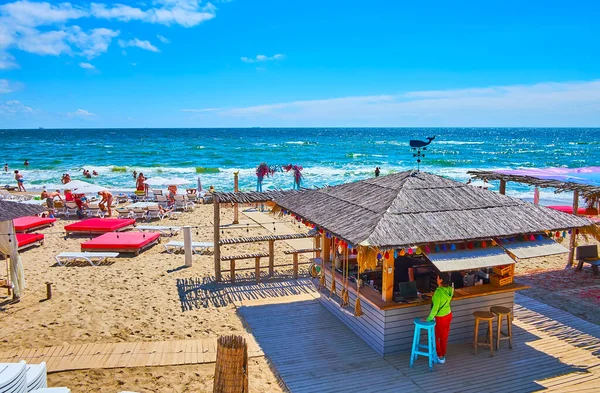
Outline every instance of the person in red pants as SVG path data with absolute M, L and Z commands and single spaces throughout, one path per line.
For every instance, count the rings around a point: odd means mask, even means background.
M 438 274 L 437 281 L 438 286 L 432 298 L 432 308 L 430 314 L 425 320 L 431 321 L 435 318 L 435 337 L 437 356 L 438 356 L 437 363 L 445 363 L 446 350 L 452 316 L 450 304 L 454 293 L 454 289 L 451 285 L 451 278 L 449 273 L 443 272 Z

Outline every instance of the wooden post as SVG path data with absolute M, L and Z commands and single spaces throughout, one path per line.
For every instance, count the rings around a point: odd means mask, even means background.
M 214 262 L 215 278 L 216 282 L 220 282 L 221 280 L 220 252 L 220 210 L 219 199 L 218 195 L 213 195 L 214 219 L 213 217 L 214 225 Z
M 574 262 L 575 250 L 575 244 L 576 236 L 575 229 L 571 229 L 570 239 L 569 244 L 569 249 L 568 260 L 567 264 L 565 268 L 571 268 Z
M 47 298 L 45 299 L 50 300 L 52 297 L 52 282 L 46 282 L 47 294 Z
M 500 194 L 505 195 L 506 191 L 506 184 L 507 184 L 506 180 L 502 179 L 500 181 L 499 192 Z
M 294 253 L 293 256 L 293 278 L 296 279 L 298 278 L 298 253 Z
M 260 274 L 260 257 L 256 257 L 255 260 L 255 274 L 256 282 L 259 283 L 261 279 Z
M 238 203 L 234 203 L 234 215 L 233 224 L 239 224 L 239 212 Z M 239 170 L 238 172 L 234 172 L 234 192 L 238 192 L 239 191 L 238 186 L 238 178 Z
M 330 258 L 330 249 L 331 247 L 329 238 L 327 238 L 325 232 L 322 235 L 322 256 L 323 262 L 329 262 Z
M 235 282 L 235 260 L 233 259 L 231 260 L 230 261 L 230 271 L 231 283 L 234 284 Z
M 321 248 L 321 236 L 319 235 L 317 235 L 314 240 L 315 248 Z M 315 254 L 316 259 L 317 258 L 321 257 L 321 251 L 317 251 Z
M 275 254 L 274 247 L 274 240 L 269 240 L 269 245 L 268 243 L 269 251 L 269 277 L 272 277 L 274 274 L 274 252 Z
M 184 242 L 185 262 L 185 266 L 187 267 L 191 267 L 192 265 L 192 240 L 191 227 L 189 226 L 184 226 L 183 229 Z
M 382 301 L 388 302 L 393 300 L 394 286 L 394 253 L 391 249 L 388 253 L 388 258 L 383 258 L 382 279 Z
M 213 388 L 213 393 L 249 393 L 248 368 L 248 353 L 247 344 L 244 338 L 240 336 L 235 336 L 222 336 L 218 338 Z
M 575 190 L 573 194 L 573 210 L 572 214 L 574 215 L 578 215 L 578 210 L 579 194 L 577 190 Z

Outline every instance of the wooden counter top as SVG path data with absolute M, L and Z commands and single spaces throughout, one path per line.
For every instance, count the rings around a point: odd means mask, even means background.
M 509 285 L 498 287 L 489 284 L 467 287 L 455 290 L 453 301 L 458 301 L 466 299 L 519 290 L 528 289 L 529 286 L 514 283 Z M 412 303 L 399 303 L 392 301 L 386 302 L 381 299 L 381 293 L 368 286 L 364 286 L 360 288 L 361 300 L 365 300 L 373 306 L 382 310 L 388 310 L 393 309 L 419 306 L 432 303 L 430 299 Z M 348 290 L 356 295 L 357 289 L 356 283 L 348 282 Z M 339 272 L 334 271 L 335 275 L 336 285 L 341 285 L 342 280 L 342 276 Z M 330 278 L 332 273 L 331 267 L 331 263 L 326 263 L 325 274 Z

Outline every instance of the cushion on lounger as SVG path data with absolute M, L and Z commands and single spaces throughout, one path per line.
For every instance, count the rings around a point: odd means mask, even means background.
M 42 234 L 33 233 L 29 234 L 17 233 L 16 236 L 17 242 L 19 247 L 33 243 L 44 239 L 44 235 Z
M 161 234 L 158 232 L 109 232 L 91 240 L 85 242 L 81 244 L 81 251 L 92 250 L 103 250 L 126 249 L 130 249 L 134 250 L 139 249 L 159 238 Z
M 549 208 L 560 211 L 565 213 L 572 214 L 573 210 L 572 206 L 562 206 L 558 205 L 560 206 L 546 206 Z M 578 214 L 581 215 L 588 214 L 585 208 L 578 208 Z M 593 213 L 588 213 L 591 214 Z
M 109 232 L 117 230 L 127 226 L 134 225 L 136 221 L 133 219 L 119 219 L 97 218 L 90 218 L 70 224 L 64 227 L 66 232 L 85 232 L 89 231 L 100 232 Z
M 15 227 L 15 231 L 24 231 L 32 228 L 41 227 L 39 226 L 49 225 L 53 224 L 56 220 L 55 218 L 46 218 L 35 216 L 28 216 L 24 217 L 21 217 L 13 220 L 14 225 Z

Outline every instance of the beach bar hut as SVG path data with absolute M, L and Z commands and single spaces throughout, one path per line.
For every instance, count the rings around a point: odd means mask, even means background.
M 391 175 L 314 190 L 304 190 L 274 198 L 276 213 L 289 215 L 322 233 L 322 258 L 316 260 L 321 266 L 321 303 L 381 355 L 409 350 L 412 343 L 414 318 L 428 316 L 431 300 L 426 296 L 412 297 L 402 293 L 402 288 L 411 288 L 396 281 L 397 262 L 409 256 L 418 263 L 412 266 L 420 294 L 432 293 L 435 288 L 435 277 L 438 271 L 470 273 L 478 285 L 468 285 L 455 291 L 450 342 L 472 341 L 474 320 L 472 313 L 478 310 L 489 311 L 490 306 L 514 307 L 514 292 L 525 287 L 513 282 L 514 264 L 518 259 L 568 252 L 565 248 L 551 239 L 555 231 L 590 228 L 592 222 L 588 219 L 567 214 L 425 172 L 407 171 Z

